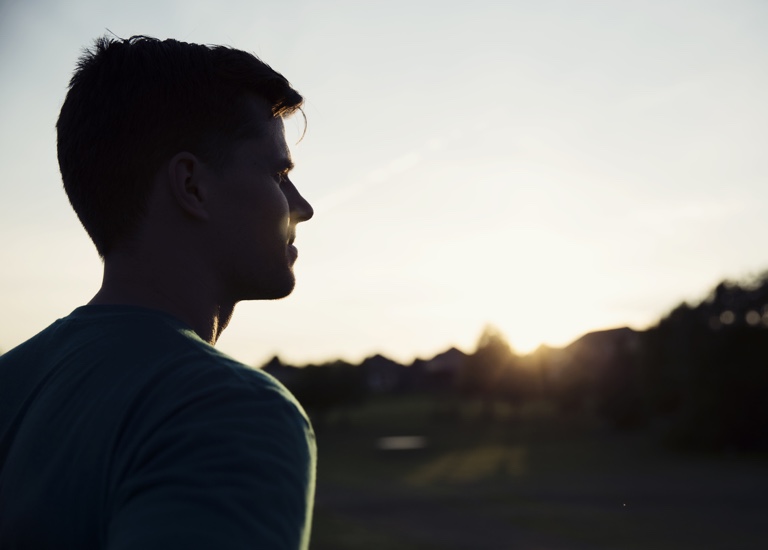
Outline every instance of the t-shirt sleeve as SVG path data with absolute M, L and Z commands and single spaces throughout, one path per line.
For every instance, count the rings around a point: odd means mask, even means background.
M 106 539 L 108 550 L 201 549 L 236 550 L 255 549 L 296 550 L 308 547 L 314 493 L 315 445 L 312 429 L 301 408 L 282 387 L 259 373 L 251 373 L 251 377 L 236 376 L 214 381 L 205 378 L 187 381 L 164 398 L 162 407 L 150 414 L 140 411 L 132 422 L 141 426 L 133 430 L 135 441 L 124 443 L 118 462 Z

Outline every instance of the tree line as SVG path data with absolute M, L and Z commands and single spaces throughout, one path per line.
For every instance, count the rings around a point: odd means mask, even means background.
M 682 303 L 645 331 L 635 331 L 627 327 L 590 333 L 561 349 L 543 347 L 528 355 L 517 355 L 500 330 L 486 326 L 472 354 L 451 349 L 433 358 L 402 365 L 377 354 L 356 365 L 340 361 L 298 368 L 283 364 L 276 357 L 263 367 L 288 386 L 321 427 L 328 413 L 352 407 L 376 393 L 421 393 L 444 398 L 445 406 L 437 409 L 440 419 L 457 419 L 455 404 L 472 400 L 480 405 L 482 420 L 495 421 L 500 405 L 515 411 L 527 402 L 545 400 L 553 403 L 562 414 L 595 413 L 619 430 L 647 430 L 673 446 L 692 449 L 768 450 L 768 272 L 748 281 L 719 283 L 698 305 Z

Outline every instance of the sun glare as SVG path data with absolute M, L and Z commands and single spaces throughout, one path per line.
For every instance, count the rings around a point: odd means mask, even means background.
M 570 242 L 567 237 L 543 228 L 514 228 L 493 237 L 477 235 L 459 244 L 465 254 L 464 260 L 451 276 L 466 290 L 458 305 L 466 314 L 467 318 L 482 318 L 501 329 L 518 354 L 532 351 L 541 344 L 562 345 L 590 330 L 608 324 L 606 309 L 594 300 L 610 283 L 598 275 L 594 262 L 590 262 L 590 249 Z

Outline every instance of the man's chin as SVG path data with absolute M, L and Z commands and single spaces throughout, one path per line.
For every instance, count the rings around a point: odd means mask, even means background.
M 280 290 L 268 295 L 266 295 L 260 299 L 269 300 L 278 300 L 284 298 L 288 296 L 294 291 L 295 284 L 288 288 Z
M 284 276 L 268 282 L 270 284 L 264 284 L 254 290 L 246 300 L 275 300 L 284 298 L 290 295 L 294 290 L 296 281 L 293 273 L 289 271 Z

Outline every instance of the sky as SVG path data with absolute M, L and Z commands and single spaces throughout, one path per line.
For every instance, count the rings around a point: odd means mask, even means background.
M 54 127 L 77 56 L 98 36 L 110 32 L 122 37 L 140 34 L 200 43 L 225 44 L 252 52 L 285 75 L 306 98 L 307 134 L 298 144 L 301 122 L 288 121 L 287 134 L 296 166 L 291 178 L 315 208 L 315 218 L 298 228 L 297 290 L 283 301 L 241 303 L 217 347 L 247 364 L 260 365 L 275 354 L 296 365 L 342 358 L 353 362 L 379 352 L 401 361 L 430 356 L 453 345 L 471 353 L 485 324 L 494 324 L 522 354 L 543 343 L 562 346 L 588 331 L 626 325 L 643 330 L 683 300 L 699 301 L 721 280 L 747 277 L 768 270 L 768 3 L 761 0 L 477 1 L 181 1 L 0 0 L 0 350 L 10 349 L 91 298 L 101 281 L 101 261 L 67 202 L 58 173 Z

